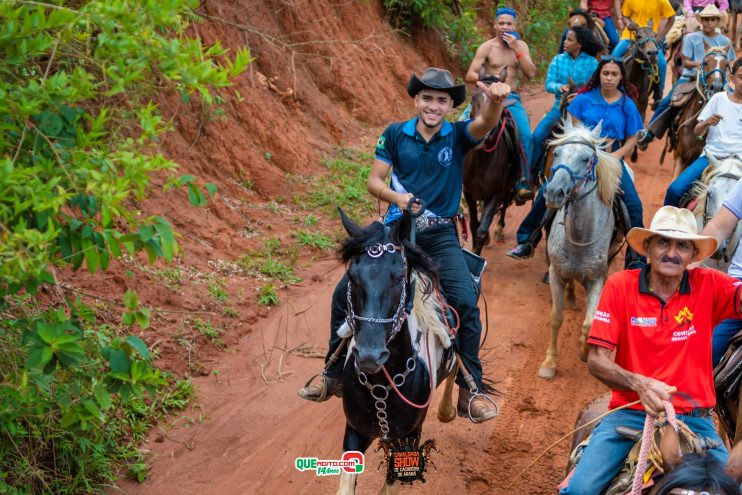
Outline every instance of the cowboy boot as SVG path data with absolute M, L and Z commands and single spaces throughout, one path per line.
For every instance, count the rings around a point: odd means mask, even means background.
M 480 395 L 474 398 L 469 409 L 469 402 L 472 394 L 468 388 L 460 386 L 457 407 L 457 412 L 459 417 L 468 417 L 470 409 L 471 411 L 471 419 L 476 423 L 481 423 L 496 417 L 499 412 L 496 405 Z
M 322 402 L 327 400 L 333 396 L 342 397 L 342 383 L 340 378 L 336 378 L 324 375 L 321 375 L 320 381 L 315 384 L 311 383 L 314 377 L 302 388 L 298 390 L 298 395 L 303 399 L 316 402 Z

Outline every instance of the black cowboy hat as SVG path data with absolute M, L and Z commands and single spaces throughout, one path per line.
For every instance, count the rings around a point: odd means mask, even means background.
M 413 73 L 408 83 L 407 90 L 408 94 L 412 97 L 416 96 L 422 89 L 428 89 L 445 92 L 449 94 L 453 100 L 453 106 L 456 107 L 466 100 L 466 88 L 464 84 L 454 85 L 453 78 L 450 71 L 433 67 L 428 67 L 423 73 L 422 77 L 418 78 L 416 74 Z

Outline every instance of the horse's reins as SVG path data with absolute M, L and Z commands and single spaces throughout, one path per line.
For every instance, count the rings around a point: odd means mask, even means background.
M 709 88 L 707 81 L 709 76 L 717 72 L 721 74 L 723 87 L 727 84 L 726 75 L 720 68 L 715 68 L 710 71 L 704 72 L 700 77 L 696 75 L 696 90 L 704 100 L 704 103 L 710 99 Z M 703 105 L 701 105 L 700 109 L 690 117 L 679 125 L 678 130 L 692 122 L 698 117 L 703 109 Z M 721 52 L 714 47 L 704 56 L 704 60 L 709 55 L 713 53 L 718 53 L 726 59 L 728 60 L 726 54 Z
M 634 44 L 632 52 L 632 56 L 637 63 L 639 63 L 643 71 L 649 73 L 649 79 L 650 83 L 659 84 L 659 71 L 657 63 L 651 64 L 646 60 L 640 58 L 640 54 L 646 55 L 644 48 L 640 47 L 647 43 L 652 42 L 657 47 L 658 51 L 661 49 L 659 42 L 656 38 L 649 37 L 642 40 L 634 40 Z
M 561 163 L 551 168 L 551 177 L 553 178 L 556 171 L 563 170 L 568 173 L 575 183 L 575 186 L 572 191 L 564 206 L 565 213 L 563 222 L 560 224 L 564 225 L 566 236 L 570 243 L 579 247 L 586 247 L 591 245 L 598 241 L 607 228 L 609 221 L 610 213 L 598 235 L 591 241 L 583 243 L 575 241 L 570 234 L 570 230 L 567 224 L 568 220 L 568 213 L 569 205 L 580 201 L 590 194 L 597 188 L 596 173 L 596 169 L 598 161 L 598 155 L 594 144 L 586 139 L 580 138 L 567 141 L 561 144 L 578 144 L 590 147 L 593 151 L 592 160 L 587 173 L 581 176 L 577 175 L 567 164 Z M 574 193 L 579 186 L 580 190 L 586 182 L 595 182 L 591 188 L 575 197 Z M 612 210 L 612 202 L 610 207 Z

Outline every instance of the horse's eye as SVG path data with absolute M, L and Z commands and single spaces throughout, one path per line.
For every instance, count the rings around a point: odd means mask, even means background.
M 588 163 L 590 159 L 587 157 L 583 157 L 582 159 L 583 163 Z

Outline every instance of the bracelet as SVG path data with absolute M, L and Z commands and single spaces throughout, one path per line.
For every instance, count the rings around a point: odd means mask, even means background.
M 516 53 L 516 59 L 519 60 L 525 55 L 525 51 L 520 51 L 522 52 Z

